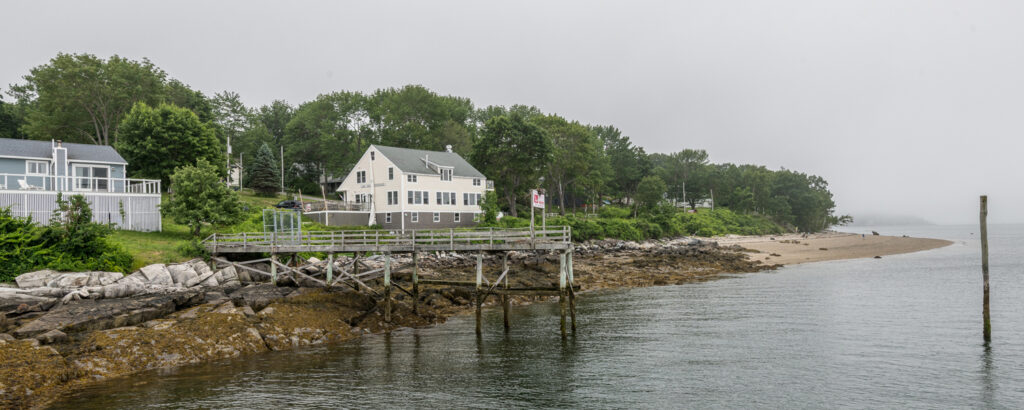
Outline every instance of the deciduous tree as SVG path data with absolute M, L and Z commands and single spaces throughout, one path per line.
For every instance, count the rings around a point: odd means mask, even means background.
M 129 164 L 129 173 L 135 177 L 160 179 L 166 187 L 170 180 L 170 175 L 176 167 L 194 163 L 199 159 L 203 159 L 214 165 L 216 172 L 220 175 L 226 175 L 224 147 L 217 139 L 213 131 L 199 120 L 195 113 L 187 109 L 167 104 L 161 104 L 155 108 L 143 103 L 138 103 L 125 118 L 121 126 L 121 139 L 116 148 Z
M 494 181 L 497 189 L 501 190 L 512 216 L 517 216 L 516 200 L 525 194 L 527 190 L 538 185 L 539 178 L 544 172 L 551 158 L 551 143 L 542 129 L 517 113 L 510 116 L 500 116 L 492 118 L 486 122 L 481 137 L 475 145 L 470 159 L 474 166 Z
M 224 225 L 240 222 L 243 218 L 242 206 L 237 194 L 220 181 L 219 171 L 217 167 L 204 159 L 199 159 L 195 165 L 187 165 L 176 168 L 171 178 L 171 198 L 161 206 L 162 215 L 173 219 L 177 223 L 188 226 L 193 237 L 199 236 L 203 224 Z

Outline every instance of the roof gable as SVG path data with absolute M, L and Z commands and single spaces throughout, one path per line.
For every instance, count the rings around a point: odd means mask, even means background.
M 375 145 L 371 145 L 404 173 L 437 174 L 436 170 L 426 166 L 424 159 L 429 159 L 430 163 L 445 167 L 453 168 L 453 176 L 458 177 L 481 178 L 487 178 L 458 154 L 451 152 L 421 150 Z
M 52 159 L 53 153 L 53 141 L 27 140 L 0 138 L 0 157 L 22 157 L 46 159 Z M 62 143 L 63 147 L 67 149 L 69 161 L 90 161 L 126 164 L 125 160 L 111 146 L 73 143 Z

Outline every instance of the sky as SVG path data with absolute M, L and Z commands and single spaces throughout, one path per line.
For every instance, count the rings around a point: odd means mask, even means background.
M 441 94 L 468 97 L 478 106 L 525 104 L 584 123 L 614 125 L 649 152 L 673 152 L 685 148 L 707 149 L 713 162 L 751 163 L 821 175 L 829 182 L 840 213 L 914 215 L 938 223 L 978 223 L 978 195 L 988 194 L 991 223 L 1024 222 L 1024 36 L 1024 1 L 823 1 L 819 0 L 622 2 L 582 1 L 375 1 L 371 2 L 317 1 L 0 1 L 0 89 L 21 81 L 22 76 L 61 52 L 149 59 L 172 76 L 209 95 L 226 90 L 238 92 L 248 105 L 264 105 L 278 98 L 295 105 L 331 91 L 367 91 L 418 83 Z

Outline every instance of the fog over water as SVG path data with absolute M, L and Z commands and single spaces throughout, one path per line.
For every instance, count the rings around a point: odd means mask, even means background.
M 178 79 L 210 95 L 221 90 L 237 91 L 249 105 L 262 105 L 281 98 L 295 105 L 324 92 L 421 84 L 440 93 L 470 97 L 477 106 L 527 104 L 586 123 L 615 125 L 650 152 L 672 152 L 685 147 L 707 149 L 715 162 L 756 163 L 822 175 L 829 181 L 842 213 L 888 213 L 919 216 L 938 223 L 969 223 L 977 220 L 977 194 L 990 194 L 990 219 L 995 222 L 1024 222 L 1024 172 L 1019 165 L 1024 149 L 1024 50 L 1018 43 L 1024 35 L 1024 3 L 993 1 L 873 1 L 839 2 L 780 0 L 776 1 L 584 2 L 263 2 L 96 2 L 42 1 L 1 3 L 0 88 L 4 89 L 59 52 L 146 57 Z

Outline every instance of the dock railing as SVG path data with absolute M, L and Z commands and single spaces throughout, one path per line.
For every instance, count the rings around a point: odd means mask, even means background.
M 204 245 L 213 252 L 241 249 L 295 247 L 314 249 L 328 248 L 340 250 L 351 247 L 375 247 L 448 249 L 485 248 L 495 245 L 521 244 L 525 248 L 534 247 L 538 244 L 571 244 L 571 228 L 567 226 L 550 226 L 545 229 L 536 229 L 531 232 L 529 228 L 482 228 L 435 230 L 408 230 L 404 231 L 374 230 L 350 230 L 305 232 L 300 235 L 286 235 L 270 233 L 250 233 L 212 234 L 203 241 Z

